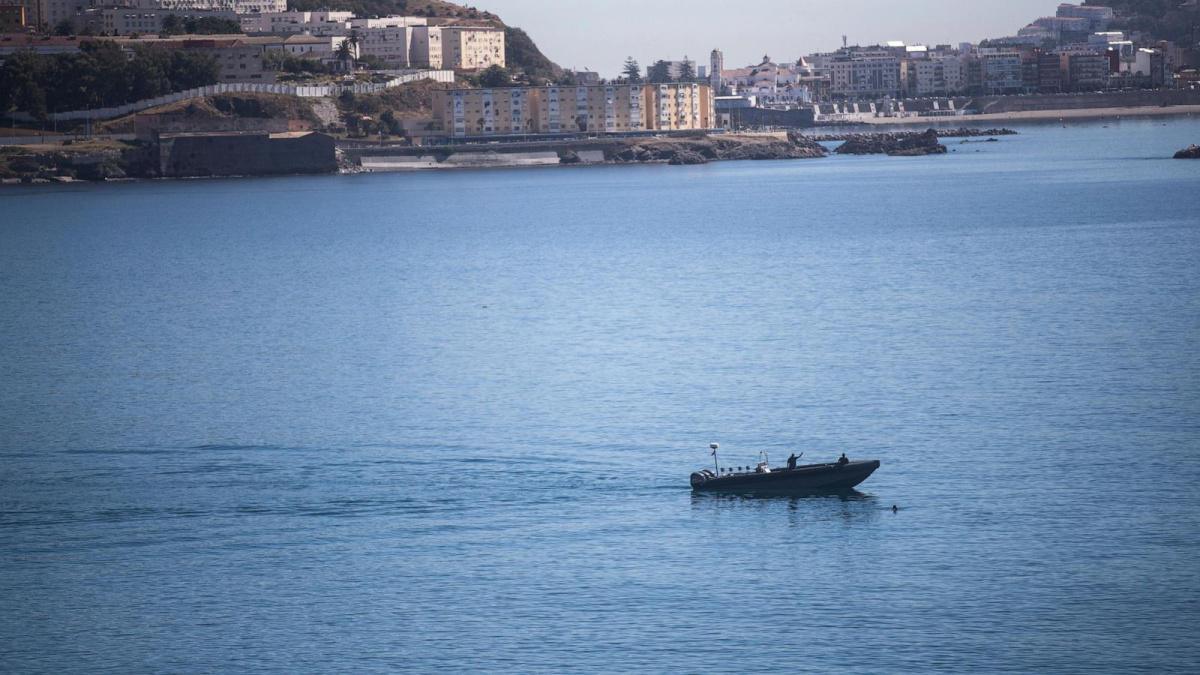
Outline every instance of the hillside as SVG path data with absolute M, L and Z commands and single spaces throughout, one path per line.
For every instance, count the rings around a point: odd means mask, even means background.
M 1116 17 L 1112 28 L 1119 30 L 1144 32 L 1157 39 L 1170 40 L 1181 45 L 1195 45 L 1200 39 L 1200 6 L 1194 5 L 1189 8 L 1183 8 L 1186 0 L 1085 0 L 1084 5 L 1113 7 Z
M 282 95 L 243 93 L 226 93 L 174 102 L 114 119 L 97 123 L 96 130 L 102 133 L 126 134 L 135 132 L 134 122 L 137 116 L 158 114 L 173 115 L 199 122 L 221 119 L 248 118 L 265 118 L 303 120 L 320 127 L 321 121 L 315 114 L 312 107 L 312 100 Z
M 496 16 L 488 12 L 465 6 L 440 0 L 288 0 L 289 9 L 299 11 L 309 11 L 325 9 L 354 12 L 361 17 L 396 15 L 419 16 L 464 20 L 470 22 L 486 23 L 498 26 L 502 25 Z
M 303 11 L 323 9 L 352 11 L 361 16 L 407 15 L 449 20 L 458 23 L 473 25 L 486 25 L 505 28 L 506 34 L 506 62 L 509 70 L 515 74 L 522 73 L 535 80 L 557 80 L 563 76 L 564 70 L 545 56 L 527 34 L 520 28 L 508 26 L 496 15 L 490 12 L 441 0 L 289 0 L 289 9 Z

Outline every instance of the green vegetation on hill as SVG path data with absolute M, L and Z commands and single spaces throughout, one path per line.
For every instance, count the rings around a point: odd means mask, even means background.
M 1112 28 L 1119 30 L 1144 32 L 1158 39 L 1170 40 L 1182 45 L 1193 45 L 1200 41 L 1200 7 L 1183 8 L 1184 0 L 1086 0 L 1083 4 L 1087 5 L 1112 7 L 1116 16 Z
M 0 69 L 0 111 L 16 110 L 26 112 L 43 122 L 51 112 L 110 107 L 197 87 L 215 84 L 218 80 L 219 67 L 214 56 L 192 52 L 151 47 L 136 47 L 129 59 L 117 44 L 107 41 L 82 42 L 80 53 L 45 56 L 28 51 L 19 52 L 8 58 Z
M 351 11 L 361 17 L 400 15 L 462 19 L 493 23 L 499 26 L 499 18 L 489 12 L 440 0 L 289 0 L 288 5 L 289 9 L 295 11 L 311 11 L 320 10 Z
M 505 26 L 506 66 L 511 71 L 523 72 L 532 81 L 560 81 L 564 75 L 563 69 L 543 55 L 531 38 L 520 28 Z
M 400 121 L 432 117 L 433 90 L 449 88 L 453 85 L 426 80 L 407 84 L 375 94 L 342 94 L 336 102 L 343 123 L 350 134 L 359 136 L 376 135 L 381 131 L 393 135 L 403 135 Z
M 137 112 L 115 119 L 98 122 L 95 126 L 96 132 L 121 134 L 134 133 L 136 117 L 143 115 L 158 115 L 204 123 L 212 120 L 242 118 L 301 120 L 309 122 L 315 127 L 323 127 L 323 122 L 313 109 L 312 99 L 283 95 L 235 92 L 188 99 Z

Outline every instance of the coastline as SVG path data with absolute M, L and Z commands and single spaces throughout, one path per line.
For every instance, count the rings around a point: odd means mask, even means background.
M 1167 107 L 1155 106 L 1095 108 L 1065 109 L 992 113 L 947 117 L 870 118 L 854 123 L 876 126 L 909 125 L 934 126 L 945 124 L 955 124 L 1034 121 L 1082 120 L 1133 117 L 1189 116 L 1200 115 L 1200 105 L 1176 105 Z M 817 128 L 829 127 L 838 125 L 818 125 Z
M 834 140 L 857 141 L 864 146 L 857 151 L 872 154 L 937 154 L 945 149 L 933 145 L 896 152 L 892 142 L 928 129 L 938 130 L 940 136 L 948 136 L 948 127 L 976 131 L 1011 123 L 1032 122 L 1069 124 L 1126 118 L 1193 118 L 1200 114 L 1200 104 L 1159 107 L 1121 107 L 1009 112 L 938 118 L 876 118 L 858 123 L 809 127 L 802 130 L 738 132 L 692 136 L 599 139 L 551 143 L 540 142 L 454 146 L 408 146 L 340 145 L 336 148 L 337 170 L 327 171 L 238 172 L 172 176 L 155 175 L 145 166 L 157 159 L 157 151 L 147 155 L 147 148 L 126 147 L 110 140 L 76 141 L 70 144 L 24 145 L 7 147 L 3 154 L 22 153 L 26 158 L 7 156 L 7 163 L 24 160 L 40 166 L 24 167 L 35 175 L 3 178 L 3 186 L 50 184 L 87 184 L 152 180 L 184 180 L 207 177 L 240 178 L 280 175 L 346 175 L 364 173 L 629 165 L 634 164 L 694 164 L 742 160 L 822 158 L 830 154 L 856 154 L 818 144 Z M 994 128 L 997 135 L 1012 131 Z

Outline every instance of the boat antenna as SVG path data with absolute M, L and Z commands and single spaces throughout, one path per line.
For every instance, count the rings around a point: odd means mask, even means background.
M 711 454 L 714 458 L 714 467 L 715 471 L 719 474 L 719 466 L 717 456 L 717 451 L 719 447 L 719 443 L 710 443 Z

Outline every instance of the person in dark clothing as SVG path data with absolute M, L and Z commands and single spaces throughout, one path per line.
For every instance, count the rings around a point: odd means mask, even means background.
M 787 460 L 787 470 L 795 470 L 797 462 L 797 457 L 793 452 Z
M 837 461 L 838 466 L 843 466 L 849 463 L 849 461 L 845 453 L 842 453 L 840 457 Z

